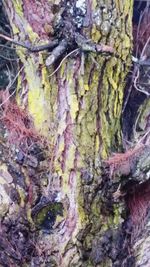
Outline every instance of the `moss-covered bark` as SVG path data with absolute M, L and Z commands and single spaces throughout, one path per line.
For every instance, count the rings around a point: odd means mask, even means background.
M 85 18 L 89 25 L 83 28 L 84 34 L 95 42 L 105 44 L 114 47 L 115 55 L 101 54 L 97 55 L 90 53 L 76 53 L 65 60 L 58 71 L 53 76 L 48 76 L 54 71 L 55 66 L 48 69 L 45 65 L 45 60 L 48 55 L 46 52 L 30 53 L 21 48 L 17 47 L 17 52 L 24 69 L 19 77 L 16 97 L 19 104 L 27 107 L 34 120 L 36 128 L 47 137 L 51 145 L 51 163 L 48 170 L 51 176 L 49 194 L 56 194 L 63 207 L 63 215 L 56 224 L 57 226 L 50 235 L 45 236 L 41 234 L 40 238 L 45 242 L 52 242 L 51 253 L 55 259 L 56 265 L 66 266 L 112 266 L 113 262 L 117 261 L 118 253 L 114 257 L 112 251 L 118 249 L 117 238 L 122 223 L 120 214 L 122 209 L 120 204 L 114 204 L 112 200 L 113 187 L 111 187 L 111 182 L 105 181 L 106 177 L 102 171 L 102 165 L 101 161 L 107 157 L 110 151 L 114 151 L 120 147 L 122 142 L 120 121 L 124 90 L 125 78 L 129 69 L 131 58 L 132 34 L 132 14 L 133 0 L 119 1 L 115 0 L 102 1 L 84 1 L 79 8 L 83 9 L 86 2 L 87 6 L 87 14 Z M 59 9 L 61 1 L 53 2 L 48 1 L 33 2 L 17 0 L 10 1 L 6 0 L 4 4 L 11 24 L 14 38 L 22 42 L 29 41 L 33 44 L 42 44 L 52 39 L 54 15 L 54 7 Z M 32 26 L 37 23 L 35 15 L 42 17 L 42 11 L 45 17 L 42 24 L 40 20 L 37 28 Z M 106 250 L 99 252 L 98 257 L 96 247 L 101 250 L 102 243 Z M 32 20 L 28 13 L 31 7 Z M 47 10 L 51 21 L 47 19 Z M 44 4 L 47 8 L 44 12 Z

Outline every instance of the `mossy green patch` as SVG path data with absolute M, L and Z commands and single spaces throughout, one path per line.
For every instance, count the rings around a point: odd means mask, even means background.
M 50 203 L 40 209 L 39 210 L 33 217 L 33 219 L 36 225 L 42 228 L 47 229 L 51 229 L 55 222 L 58 215 L 64 216 L 63 215 L 63 207 L 62 203 Z

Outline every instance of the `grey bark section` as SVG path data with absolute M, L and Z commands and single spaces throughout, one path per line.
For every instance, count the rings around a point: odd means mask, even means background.
M 150 179 L 150 145 L 146 145 L 141 154 L 139 157 L 138 161 L 137 162 L 135 172 L 133 174 L 132 179 L 138 182 L 139 184 L 147 181 Z
M 136 260 L 135 266 L 138 267 L 149 267 L 150 265 L 150 211 L 149 213 L 149 217 L 148 217 L 146 225 L 145 225 L 143 233 L 136 243 L 134 245 L 134 253 Z

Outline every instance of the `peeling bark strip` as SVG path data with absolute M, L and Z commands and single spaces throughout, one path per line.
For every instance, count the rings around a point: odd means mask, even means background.
M 19 42 L 29 41 L 33 43 L 40 42 L 43 46 L 43 42 L 52 40 L 52 35 L 60 40 L 67 39 L 71 51 L 78 45 L 85 50 L 89 50 L 89 45 L 94 44 L 96 51 L 109 50 L 113 47 L 118 56 L 87 53 L 74 55 L 63 63 L 60 69 L 49 79 L 49 70 L 45 66 L 45 55 L 41 53 L 28 53 L 23 49 L 16 49 L 21 62 L 24 66 L 24 70 L 18 80 L 17 100 L 28 107 L 29 112 L 33 116 L 36 128 L 46 136 L 53 148 L 50 164 L 47 168 L 48 176 L 48 184 L 41 184 L 40 191 L 41 196 L 40 201 L 35 194 L 34 204 L 37 210 L 36 202 L 40 202 L 40 208 L 35 214 L 38 222 L 44 227 L 45 233 L 37 227 L 37 236 L 36 243 L 37 253 L 28 265 L 35 264 L 40 266 L 48 264 L 65 267 L 121 266 L 123 262 L 130 265 L 133 259 L 128 254 L 128 242 L 124 241 L 128 239 L 127 226 L 122 235 L 121 216 L 122 206 L 113 202 L 112 192 L 112 183 L 108 178 L 106 174 L 102 172 L 100 158 L 107 158 L 109 150 L 116 148 L 121 143 L 120 120 L 124 87 L 124 82 L 130 63 L 132 27 L 132 11 L 133 1 L 108 0 L 106 4 L 99 0 L 95 2 L 89 1 L 87 10 L 84 9 L 84 1 L 58 1 L 54 4 L 49 1 L 37 1 L 5 0 L 4 5 L 10 21 L 15 40 Z M 70 36 L 72 37 L 76 31 L 79 33 L 78 37 L 84 36 L 92 40 L 83 45 L 81 38 L 75 43 L 70 41 Z M 31 194 L 38 190 L 35 183 L 29 189 L 29 198 L 32 202 Z M 45 262 L 36 264 L 36 260 L 40 258 L 42 253 Z M 45 27 L 47 23 L 51 29 L 50 34 L 46 33 Z M 84 28 L 84 22 L 88 18 L 88 26 Z M 49 211 L 45 199 L 50 202 Z M 63 206 L 62 210 L 58 209 L 58 203 Z M 45 223 L 45 216 L 49 218 Z M 122 246 L 122 253 L 118 252 Z M 48 22 L 48 13 L 51 18 Z M 44 221 L 41 222 L 41 213 Z M 30 178 L 28 172 L 26 179 Z M 45 13 L 45 19 L 41 16 Z M 102 43 L 105 46 L 97 46 Z M 33 16 L 29 15 L 32 10 Z

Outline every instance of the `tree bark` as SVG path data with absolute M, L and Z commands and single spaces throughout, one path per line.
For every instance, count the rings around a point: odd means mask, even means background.
M 43 232 L 41 228 L 36 231 L 36 247 L 40 249 L 39 260 L 35 256 L 22 262 L 22 257 L 16 260 L 25 266 L 83 266 L 133 266 L 133 259 L 128 250 L 128 235 L 125 230 L 124 218 L 122 213 L 125 208 L 124 200 L 114 201 L 113 194 L 119 185 L 119 177 L 112 181 L 104 166 L 104 161 L 110 153 L 122 150 L 122 136 L 121 123 L 122 109 L 125 85 L 125 80 L 131 64 L 132 38 L 132 22 L 133 0 L 119 1 L 115 0 L 101 1 L 97 0 L 73 1 L 37 1 L 5 0 L 3 2 L 12 30 L 14 40 L 34 45 L 42 45 L 53 40 L 56 33 L 56 22 L 64 12 L 63 6 L 68 7 L 66 21 L 64 16 L 64 29 L 67 20 L 73 24 L 73 19 L 82 19 L 83 25 L 80 30 L 87 39 L 91 39 L 94 43 L 106 45 L 114 49 L 114 54 L 85 52 L 77 50 L 64 60 L 65 54 L 55 63 L 51 67 L 46 67 L 47 51 L 33 53 L 23 48 L 16 46 L 16 51 L 19 58 L 19 68 L 23 67 L 18 79 L 16 98 L 19 105 L 26 108 L 33 118 L 36 129 L 48 140 L 49 146 L 50 162 L 46 165 L 44 174 L 47 180 L 46 186 L 42 179 L 36 187 L 36 181 L 33 182 L 34 191 L 40 190 L 40 198 L 44 197 L 49 205 L 59 204 L 58 210 L 62 206 L 62 212 L 57 210 L 54 223 L 48 233 Z M 25 194 L 29 195 L 24 186 L 19 195 L 22 200 L 16 207 L 20 210 L 26 210 L 26 219 L 35 230 L 36 220 L 34 216 L 38 207 L 39 191 L 35 195 L 35 200 L 30 203 L 26 201 Z M 30 180 L 28 168 L 23 165 L 20 172 L 24 174 L 25 183 Z M 12 217 L 8 199 L 7 203 L 8 217 Z M 75 16 L 72 12 L 72 7 L 77 8 L 79 13 Z M 55 72 L 59 63 L 61 67 Z M 41 178 L 36 170 L 38 179 Z M 80 13 L 85 15 L 80 17 Z M 71 19 L 68 14 L 72 14 Z

